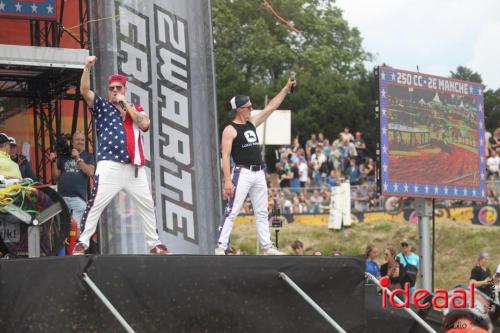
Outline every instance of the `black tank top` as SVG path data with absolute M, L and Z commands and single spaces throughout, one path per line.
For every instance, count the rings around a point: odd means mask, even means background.
M 259 143 L 255 126 L 250 122 L 247 121 L 245 124 L 240 124 L 233 122 L 230 124 L 237 130 L 237 134 L 233 141 L 231 151 L 231 156 L 235 164 L 248 165 L 262 165 L 263 163 L 261 153 L 261 148 Z

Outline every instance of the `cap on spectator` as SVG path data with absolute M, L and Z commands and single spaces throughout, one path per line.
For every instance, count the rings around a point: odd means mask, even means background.
M 112 83 L 113 82 L 117 82 L 121 83 L 125 88 L 127 82 L 127 78 L 125 76 L 118 74 L 113 74 L 109 76 L 108 81 L 108 85 Z
M 9 139 L 9 137 L 4 133 L 0 133 L 0 144 L 4 144 L 5 143 L 10 142 Z
M 410 245 L 410 241 L 409 243 L 408 239 L 403 239 L 401 242 L 401 246 L 406 246 Z
M 17 144 L 17 143 L 14 137 L 8 137 L 10 145 L 12 146 L 16 146 Z
M 233 96 L 230 101 L 231 110 L 234 111 L 238 108 L 243 106 L 249 102 L 250 100 L 249 96 L 241 95 L 235 95 L 237 96 Z

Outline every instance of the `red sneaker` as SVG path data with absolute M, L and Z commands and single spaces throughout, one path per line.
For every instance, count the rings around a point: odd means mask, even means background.
M 150 250 L 150 254 L 159 255 L 169 255 L 171 254 L 166 246 L 162 244 L 158 244 Z
M 85 255 L 85 251 L 86 251 L 88 247 L 84 244 L 79 242 L 75 246 L 72 255 L 75 256 L 81 255 Z

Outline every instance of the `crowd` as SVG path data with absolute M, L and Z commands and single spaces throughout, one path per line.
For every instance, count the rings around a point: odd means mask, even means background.
M 366 211 L 382 209 L 383 203 L 378 192 L 375 180 L 376 164 L 373 158 L 367 153 L 367 146 L 362 133 L 358 131 L 353 135 L 347 126 L 332 143 L 323 133 L 313 133 L 302 147 L 297 137 L 293 138 L 291 145 L 278 149 L 278 159 L 272 171 L 267 174 L 269 193 L 269 211 L 279 205 L 282 213 L 288 214 L 315 213 L 326 213 L 330 212 L 331 188 L 346 180 L 351 184 L 352 209 L 356 211 Z M 488 204 L 500 204 L 500 127 L 492 134 L 486 133 L 487 150 L 486 154 L 487 182 L 487 196 Z M 252 214 L 250 199 L 246 199 L 242 210 L 242 214 Z M 445 206 L 451 206 L 452 202 L 446 202 Z

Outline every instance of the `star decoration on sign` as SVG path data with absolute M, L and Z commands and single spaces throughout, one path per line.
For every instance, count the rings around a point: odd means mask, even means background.
M 393 183 L 393 187 L 394 191 L 398 191 L 399 186 L 396 182 L 394 185 Z
M 445 186 L 444 191 L 445 194 L 448 194 L 448 190 L 447 186 Z
M 388 184 L 386 183 L 383 184 L 384 191 L 387 191 L 388 188 Z
M 428 193 L 429 191 L 429 187 L 427 184 L 425 187 L 425 192 Z
M 0 11 L 5 11 L 5 3 L 2 1 L 0 1 Z
M 47 13 L 53 13 L 53 9 L 55 9 L 49 4 L 47 7 Z
M 414 192 L 418 192 L 419 188 L 417 184 L 415 184 L 414 187 Z
M 393 73 L 392 71 L 391 76 L 392 81 L 395 81 L 395 78 L 396 76 L 394 72 Z
M 408 184 L 404 184 L 404 192 L 408 192 L 409 188 Z
M 32 13 L 37 13 L 37 6 L 34 2 L 31 7 L 32 11 Z
M 385 89 L 382 89 L 381 94 L 382 98 L 385 98 L 386 97 L 386 93 Z
M 22 8 L 22 6 L 19 2 L 15 5 L 16 9 L 16 12 L 21 12 Z

